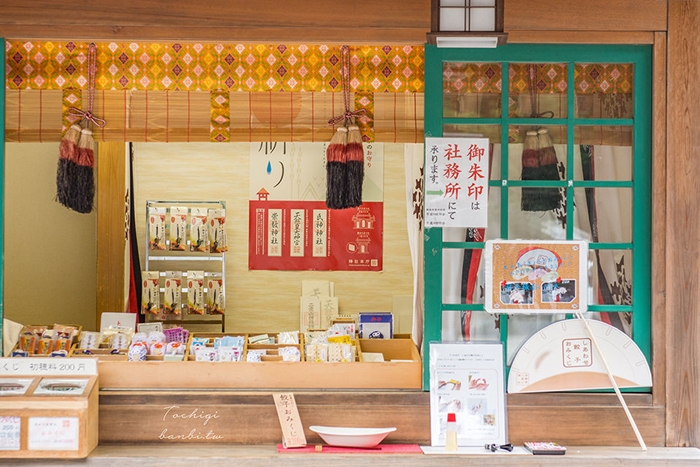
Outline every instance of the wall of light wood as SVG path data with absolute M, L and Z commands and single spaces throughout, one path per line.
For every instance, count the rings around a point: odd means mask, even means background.
M 273 332 L 299 330 L 299 300 L 303 280 L 329 280 L 335 282 L 335 293 L 339 298 L 339 309 L 342 314 L 355 314 L 360 311 L 393 311 L 393 297 L 413 296 L 412 270 L 406 222 L 404 160 L 404 144 L 384 144 L 384 227 L 383 252 L 384 270 L 380 272 L 310 271 L 248 271 L 248 235 L 249 163 L 250 143 L 135 143 L 134 148 L 135 213 L 141 263 L 146 264 L 143 257 L 145 238 L 146 200 L 222 200 L 226 201 L 229 250 L 226 259 L 226 329 L 241 332 Z
M 80 324 L 86 329 L 95 329 L 95 313 L 96 281 L 95 277 L 96 251 L 96 213 L 82 214 L 68 210 L 55 201 L 56 191 L 56 175 L 59 143 L 33 144 L 6 144 L 5 165 L 4 300 L 3 306 L 4 318 L 24 324 Z

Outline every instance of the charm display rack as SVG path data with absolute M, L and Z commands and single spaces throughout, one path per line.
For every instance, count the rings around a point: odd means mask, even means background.
M 205 298 L 208 291 L 206 286 L 208 278 L 220 278 L 222 282 L 221 291 L 225 298 L 226 282 L 226 272 L 225 253 L 211 253 L 207 244 L 206 252 L 190 251 L 190 240 L 191 214 L 192 208 L 225 209 L 225 201 L 209 201 L 147 200 L 146 204 L 145 261 L 144 271 L 158 271 L 161 278 L 165 277 L 165 271 L 179 271 L 183 274 L 181 292 L 183 305 L 180 315 L 170 313 L 166 314 L 162 310 L 157 314 L 146 313 L 146 322 L 161 322 L 165 324 L 178 324 L 184 327 L 191 325 L 220 327 L 221 332 L 225 332 L 225 314 L 187 314 L 187 271 L 204 271 L 205 287 L 204 292 Z M 185 230 L 186 236 L 186 251 L 170 250 L 170 218 L 166 217 L 165 241 L 165 250 L 151 250 L 149 239 L 149 214 L 152 208 L 167 208 L 166 215 L 170 217 L 170 210 L 172 206 L 179 207 L 188 207 L 188 226 Z M 160 294 L 164 293 L 164 287 L 160 287 Z

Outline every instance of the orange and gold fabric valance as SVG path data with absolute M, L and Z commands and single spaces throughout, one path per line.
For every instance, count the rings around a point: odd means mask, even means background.
M 189 141 L 244 141 L 248 138 L 295 141 L 322 140 L 333 132 L 326 122 L 344 111 L 341 79 L 340 46 L 305 45 L 200 44 L 196 43 L 97 43 L 94 113 L 108 121 L 106 128 L 98 130 L 104 140 L 165 141 L 180 138 Z M 87 59 L 89 42 L 68 42 L 8 41 L 6 51 L 7 141 L 57 141 L 75 119 L 68 111 L 72 107 L 85 108 L 87 99 Z M 350 87 L 352 107 L 366 111 L 358 120 L 365 141 L 422 141 L 423 119 L 424 56 L 422 47 L 406 46 L 350 46 Z M 393 99 L 375 98 L 381 94 L 391 94 Z

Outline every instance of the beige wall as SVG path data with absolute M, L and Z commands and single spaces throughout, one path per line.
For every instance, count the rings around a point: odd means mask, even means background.
M 94 329 L 96 292 L 95 277 L 95 244 L 96 214 L 78 214 L 63 207 L 54 200 L 56 192 L 55 182 L 58 157 L 58 143 L 6 144 L 5 175 L 4 317 L 23 324 L 80 324 L 86 329 Z
M 145 200 L 225 200 L 227 206 L 228 242 L 226 290 L 226 330 L 250 332 L 272 332 L 299 329 L 299 301 L 302 280 L 334 280 L 341 313 L 353 314 L 359 311 L 392 311 L 394 302 L 411 305 L 405 298 L 412 296 L 412 269 L 407 235 L 404 180 L 404 144 L 384 144 L 384 272 L 268 271 L 248 271 L 248 211 L 249 143 L 136 143 L 135 148 L 135 200 L 136 220 L 142 266 L 145 237 Z

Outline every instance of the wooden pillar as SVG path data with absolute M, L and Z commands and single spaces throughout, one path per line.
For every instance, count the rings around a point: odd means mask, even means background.
M 96 306 L 98 327 L 102 312 L 116 312 L 125 311 L 126 307 L 125 292 L 127 284 L 125 251 L 127 247 L 126 226 L 126 198 L 127 188 L 126 165 L 126 143 L 99 143 L 97 154 L 97 200 L 97 295 Z
M 666 429 L 668 446 L 700 446 L 700 343 L 700 251 L 700 182 L 700 164 L 698 160 L 700 153 L 700 89 L 698 52 L 700 48 L 700 3 L 695 0 L 668 0 L 667 129 L 667 163 L 666 236 L 667 240 L 666 263 L 666 324 L 665 343 L 667 351 L 666 360 Z

